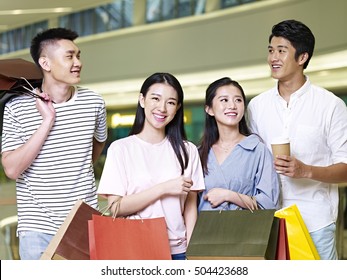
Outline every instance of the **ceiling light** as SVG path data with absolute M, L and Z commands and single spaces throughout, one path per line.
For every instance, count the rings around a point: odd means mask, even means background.
M 0 11 L 0 15 L 20 15 L 31 14 L 50 13 L 65 13 L 70 12 L 72 11 L 72 7 L 58 7 L 56 8 L 51 8 L 33 9 L 24 9 L 10 10 L 6 10 Z

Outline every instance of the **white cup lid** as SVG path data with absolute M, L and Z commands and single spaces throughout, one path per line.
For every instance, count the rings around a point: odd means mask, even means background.
M 285 137 L 280 137 L 273 139 L 271 142 L 271 144 L 283 144 L 290 143 L 290 142 L 289 138 Z

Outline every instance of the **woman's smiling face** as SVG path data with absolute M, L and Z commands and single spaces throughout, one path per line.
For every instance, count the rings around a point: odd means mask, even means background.
M 210 115 L 215 117 L 217 124 L 231 126 L 237 126 L 241 120 L 244 114 L 245 108 L 245 103 L 243 99 L 242 95 L 239 89 L 232 85 L 225 85 L 220 87 L 216 90 L 216 94 L 213 99 L 211 107 L 206 107 L 206 112 Z
M 140 104 L 143 109 L 144 107 L 145 117 L 145 126 L 149 125 L 150 126 L 156 129 L 165 130 L 166 125 L 170 123 L 175 116 L 176 112 L 180 108 L 180 104 L 178 102 L 178 96 L 176 90 L 171 86 L 167 84 L 163 83 L 157 83 L 150 86 L 145 97 L 141 92 L 140 99 Z

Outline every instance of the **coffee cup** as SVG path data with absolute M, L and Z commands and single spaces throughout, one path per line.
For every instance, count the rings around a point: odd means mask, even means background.
M 277 155 L 285 155 L 290 156 L 290 142 L 288 138 L 277 138 L 272 141 L 271 144 L 273 156 L 275 159 Z

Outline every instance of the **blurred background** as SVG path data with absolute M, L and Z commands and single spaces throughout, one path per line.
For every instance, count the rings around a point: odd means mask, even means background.
M 303 22 L 310 27 L 316 38 L 316 46 L 314 55 L 306 71 L 312 82 L 328 89 L 347 102 L 347 1 L 343 0 L 127 0 L 108 1 L 88 0 L 59 0 L 55 1 L 39 0 L 24 1 L 20 0 L 1 0 L 0 5 L 0 59 L 21 58 L 32 61 L 29 52 L 30 41 L 38 32 L 51 27 L 65 27 L 75 30 L 80 36 L 76 41 L 80 49 L 83 66 L 81 85 L 86 86 L 102 94 L 106 102 L 109 133 L 108 142 L 102 156 L 95 165 L 96 177 L 99 178 L 103 167 L 107 147 L 112 141 L 127 136 L 133 121 L 140 87 L 145 78 L 155 72 L 170 72 L 178 78 L 185 90 L 185 127 L 189 140 L 197 144 L 201 136 L 204 119 L 203 100 L 207 85 L 219 78 L 227 76 L 238 81 L 242 85 L 249 100 L 254 96 L 274 86 L 266 60 L 269 34 L 273 25 L 285 19 L 295 19 Z M 17 254 L 15 184 L 6 178 L 0 165 L 0 259 L 19 259 Z M 340 190 L 340 215 L 338 221 L 338 246 L 340 258 L 347 258 L 345 221 L 346 217 L 346 189 L 342 183 Z

